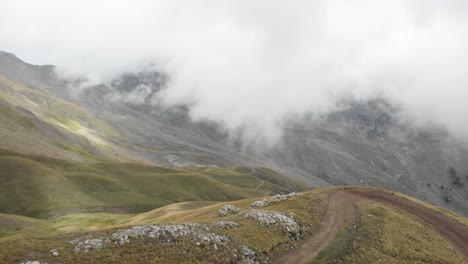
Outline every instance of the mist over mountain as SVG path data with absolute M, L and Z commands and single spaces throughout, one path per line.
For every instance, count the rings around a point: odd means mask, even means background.
M 321 0 L 312 1 L 126 0 L 104 1 L 17 0 L 0 2 L 0 263 L 365 263 L 468 263 L 468 104 L 468 1 L 402 0 L 387 1 Z
M 60 139 L 61 144 L 72 144 L 81 151 L 109 160 L 137 160 L 150 164 L 179 167 L 190 166 L 260 166 L 272 168 L 293 179 L 299 180 L 313 187 L 320 187 L 336 185 L 370 185 L 388 188 L 409 194 L 466 215 L 468 209 L 465 202 L 468 197 L 468 191 L 465 186 L 468 172 L 468 145 L 444 127 L 433 124 L 422 124 L 406 115 L 404 109 L 385 98 L 365 99 L 348 98 L 337 102 L 335 110 L 319 115 L 315 113 L 288 116 L 275 127 L 277 135 L 273 144 L 260 134 L 253 133 L 248 124 L 231 131 L 226 123 L 208 119 L 198 120 L 190 116 L 194 106 L 190 104 L 169 105 L 159 100 L 161 94 L 172 89 L 165 73 L 153 71 L 123 74 L 107 84 L 98 84 L 76 93 L 69 89 L 71 84 L 78 88 L 84 79 L 64 79 L 55 74 L 53 67 L 34 66 L 26 63 L 9 53 L 2 53 L 0 60 L 0 73 L 14 81 L 81 107 L 87 114 L 68 113 L 64 117 L 57 117 L 63 128 L 69 129 L 70 122 L 84 128 L 77 139 L 73 129 L 59 137 L 43 132 L 44 144 Z M 49 99 L 39 99 L 19 90 L 7 102 L 17 97 L 35 101 L 41 107 L 21 106 L 38 117 L 45 115 L 42 111 L 58 111 L 50 107 Z M 17 144 L 15 149 L 34 154 L 41 153 L 28 146 Z M 11 85 L 5 82 L 4 87 L 8 93 Z M 450 172 L 451 168 L 458 172 L 454 177 Z M 82 154 L 75 158 L 88 158 Z M 51 151 L 50 157 L 58 156 Z
M 3 48 L 33 63 L 59 65 L 61 75 L 89 78 L 78 90 L 101 83 L 109 84 L 123 74 L 147 71 L 165 72 L 170 88 L 160 94 L 156 101 L 170 105 L 191 104 L 190 117 L 195 120 L 206 119 L 222 123 L 232 133 L 240 129 L 249 128 L 244 134 L 251 139 L 262 138 L 272 145 L 281 137 L 281 125 L 288 116 L 308 114 L 319 116 L 337 109 L 337 102 L 350 99 L 367 100 L 381 96 L 402 108 L 412 122 L 433 123 L 444 126 L 459 137 L 465 137 L 468 130 L 464 100 L 467 96 L 467 27 L 467 4 L 463 1 L 446 2 L 413 0 L 384 3 L 362 0 L 359 4 L 346 1 L 323 1 L 284 3 L 280 1 L 266 2 L 229 1 L 225 2 L 211 1 L 174 3 L 170 1 L 144 1 L 139 4 L 127 1 L 92 3 L 88 1 L 69 3 L 58 1 L 45 5 L 40 1 L 33 3 L 22 1 L 1 4 L 0 39 Z M 152 92 L 143 86 L 132 94 L 125 94 L 123 99 L 141 103 Z M 39 39 L 36 32 L 42 32 Z

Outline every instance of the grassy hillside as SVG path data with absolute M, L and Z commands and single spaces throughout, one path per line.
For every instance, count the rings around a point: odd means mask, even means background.
M 350 237 L 348 244 L 349 248 L 349 252 L 337 260 L 336 263 L 442 263 L 465 263 L 463 257 L 439 234 L 419 221 L 414 217 L 406 213 L 381 204 L 366 201 L 359 204 L 360 215 L 357 221 L 357 230 L 353 232 L 346 232 Z
M 254 175 L 245 174 L 233 169 L 212 168 L 198 169 L 178 170 L 133 163 L 104 162 L 96 163 L 82 163 L 53 159 L 40 156 L 26 155 L 0 149 L 0 212 L 25 215 L 43 218 L 77 212 L 139 212 L 146 211 L 166 205 L 186 201 L 226 201 L 272 194 L 306 190 L 307 186 L 291 180 L 284 178 L 287 187 L 263 180 Z M 282 177 L 276 174 L 277 179 Z M 263 175 L 260 171 L 257 175 Z
M 54 261 L 65 263 L 142 263 L 249 263 L 246 259 L 241 259 L 247 248 L 255 252 L 251 260 L 262 262 L 268 262 L 286 250 L 297 247 L 318 231 L 327 207 L 328 196 L 343 188 L 327 188 L 304 193 L 299 197 L 293 197 L 256 210 L 267 212 L 280 213 L 294 220 L 298 225 L 302 233 L 297 236 L 292 236 L 279 224 L 266 224 L 244 216 L 243 213 L 251 211 L 250 204 L 259 198 L 223 203 L 187 202 L 169 205 L 149 212 L 133 215 L 97 214 L 79 214 L 69 215 L 50 220 L 37 220 L 6 215 L 0 218 L 0 225 L 6 221 L 18 222 L 19 227 L 10 224 L 10 231 L 0 238 L 0 262 L 19 262 L 27 260 Z M 360 200 L 355 205 L 357 216 L 354 222 L 341 231 L 332 244 L 315 259 L 313 263 L 467 263 L 462 255 L 443 237 L 417 218 L 406 212 L 384 204 L 368 200 Z M 128 231 L 134 226 L 171 226 L 184 223 L 198 223 L 203 236 L 210 237 L 214 234 L 227 237 L 228 242 L 216 247 L 214 241 L 199 244 L 197 238 L 192 237 L 187 233 L 174 237 L 169 234 L 165 237 L 145 237 L 144 232 L 140 232 L 138 237 L 133 237 Z M 101 239 L 105 245 L 83 253 L 72 241 L 85 241 L 83 240 Z M 217 211 L 227 204 L 231 204 L 239 208 L 241 212 L 219 217 Z M 131 239 L 120 245 L 117 238 L 120 231 L 130 235 Z M 221 221 L 237 223 L 232 227 L 222 227 L 215 225 Z M 61 256 L 54 257 L 48 252 L 52 249 L 57 249 Z M 426 209 L 433 210 L 431 206 L 425 205 Z M 112 243 L 104 240 L 113 238 Z M 184 226 L 177 226 L 183 230 Z M 466 219 L 460 218 L 464 223 Z
M 11 81 L 0 75 L 0 125 L 0 148 L 8 149 L 26 153 L 79 161 L 113 160 L 130 161 L 133 156 L 122 150 L 114 141 L 123 142 L 126 137 L 113 128 L 107 125 L 88 111 L 80 107 L 53 96 L 38 88 L 31 88 Z
M 442 236 L 416 217 L 403 211 L 387 205 L 371 201 L 361 201 L 356 204 L 358 216 L 354 223 L 348 225 L 337 235 L 333 243 L 312 262 L 314 264 L 337 263 L 408 263 L 467 263 L 462 254 L 458 251 Z M 466 224 L 467 220 L 462 218 L 458 218 L 462 224 Z M 426 204 L 427 208 L 434 208 L 430 205 Z M 446 215 L 451 218 L 451 214 Z
M 227 253 L 234 250 L 240 254 L 244 245 L 257 252 L 262 252 L 257 255 L 263 258 L 268 255 L 283 251 L 296 243 L 287 236 L 282 228 L 278 226 L 267 227 L 254 221 L 235 214 L 222 217 L 218 216 L 217 212 L 225 203 L 210 204 L 193 202 L 187 202 L 179 204 L 174 204 L 142 214 L 132 215 L 92 214 L 77 214 L 60 217 L 56 219 L 40 221 L 33 226 L 22 228 L 0 238 L 0 261 L 23 261 L 29 259 L 38 259 L 42 261 L 59 261 L 65 263 L 116 263 L 140 263 L 145 260 L 149 263 L 221 263 L 226 262 L 226 257 L 232 257 Z M 217 234 L 228 236 L 231 242 L 215 250 L 209 246 L 198 246 L 191 241 L 180 237 L 170 242 L 161 242 L 144 239 L 136 239 L 122 247 L 111 243 L 109 249 L 90 253 L 75 252 L 73 245 L 67 242 L 84 236 L 95 237 L 107 236 L 119 230 L 137 225 L 160 224 L 181 224 L 187 222 L 193 222 L 202 224 Z M 266 210 L 296 213 L 297 222 L 309 232 L 320 223 L 320 211 L 324 209 L 326 204 L 324 196 L 318 191 L 305 194 L 301 197 L 295 197 L 286 202 L 268 206 Z M 244 210 L 249 209 L 249 205 L 259 198 L 236 201 L 230 203 Z M 211 223 L 220 221 L 234 221 L 239 227 L 229 228 L 213 227 Z M 52 249 L 58 249 L 62 256 L 54 259 L 48 252 Z M 308 211 L 313 211 L 318 214 L 312 217 Z M 35 253 L 30 253 L 33 248 Z

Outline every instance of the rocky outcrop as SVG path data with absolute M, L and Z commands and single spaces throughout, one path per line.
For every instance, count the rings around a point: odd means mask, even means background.
M 104 245 L 110 242 L 109 239 L 101 238 L 89 238 L 91 239 L 85 238 L 78 238 L 71 241 L 69 242 L 74 245 L 75 245 L 75 252 L 82 252 L 86 253 L 91 252 L 100 251 Z
M 229 229 L 234 227 L 238 227 L 239 225 L 238 223 L 231 221 L 218 221 L 213 223 L 212 226 L 217 227 L 219 227 L 225 229 Z
M 251 208 L 255 208 L 264 207 L 270 205 L 274 203 L 277 203 L 288 200 L 290 198 L 298 196 L 301 196 L 301 194 L 295 193 L 294 192 L 286 195 L 283 195 L 279 194 L 274 196 L 269 200 L 264 199 L 260 201 L 256 201 L 251 204 L 250 206 Z
M 230 239 L 226 236 L 213 233 L 208 226 L 195 223 L 189 223 L 185 224 L 165 225 L 158 225 L 136 226 L 130 228 L 117 231 L 106 238 L 80 238 L 70 241 L 75 247 L 75 252 L 86 252 L 99 251 L 108 244 L 113 243 L 122 246 L 130 242 L 135 239 L 144 239 L 146 238 L 163 241 L 167 244 L 180 239 L 197 246 L 212 246 L 215 250 L 230 243 Z M 229 223 L 224 223 L 224 226 L 232 226 L 235 224 Z
M 173 245 L 177 246 L 182 245 L 186 248 L 189 246 L 198 247 L 202 247 L 210 252 L 221 250 L 225 252 L 229 252 L 229 263 L 243 263 L 250 264 L 267 262 L 264 258 L 246 245 L 240 244 L 236 244 L 229 236 L 215 233 L 211 228 L 221 228 L 226 229 L 238 227 L 240 225 L 231 221 L 220 221 L 215 222 L 210 225 L 206 225 L 195 223 L 159 225 L 136 226 L 126 229 L 119 230 L 104 237 L 96 237 L 92 238 L 88 236 L 75 239 L 69 242 L 74 245 L 76 252 L 87 253 L 97 252 L 109 246 L 113 245 L 124 246 L 134 240 L 141 239 L 153 239 L 156 243 L 160 243 L 164 245 Z
M 289 216 L 287 216 L 281 212 L 261 210 L 247 210 L 240 213 L 240 215 L 244 217 L 255 221 L 265 226 L 270 227 L 280 226 L 288 235 L 293 238 L 297 238 L 302 232 L 300 227 L 293 217 L 293 213 Z
M 218 211 L 218 216 L 225 216 L 232 213 L 236 213 L 242 210 L 233 205 L 229 204 L 226 205 L 225 205 L 221 208 Z
M 187 223 L 189 224 L 169 225 L 160 225 L 138 226 L 116 232 L 112 236 L 111 241 L 120 245 L 128 243 L 133 239 L 142 238 L 163 239 L 169 241 L 172 239 L 184 238 L 189 240 L 195 245 L 206 245 L 223 246 L 230 242 L 230 239 L 226 236 L 217 234 L 210 232 L 210 228 L 196 223 Z
M 280 227 L 290 238 L 297 239 L 303 234 L 303 230 L 294 218 L 294 213 L 287 214 L 282 212 L 274 211 L 253 209 L 249 210 L 242 210 L 232 205 L 229 204 L 224 206 L 218 210 L 218 216 L 222 217 L 234 213 L 238 213 L 241 217 L 253 220 L 262 225 L 269 227 Z M 293 197 L 301 196 L 301 194 L 291 193 L 290 194 L 284 195 L 279 194 L 273 197 L 269 200 L 264 199 L 260 201 L 256 201 L 250 205 L 253 208 L 263 207 L 275 203 L 285 201 Z M 229 228 L 237 226 L 239 225 L 235 222 L 223 221 L 213 223 L 213 225 L 225 228 Z
M 266 207 L 267 206 L 271 204 L 271 201 L 268 201 L 265 199 L 262 200 L 253 202 L 250 206 L 252 208 Z

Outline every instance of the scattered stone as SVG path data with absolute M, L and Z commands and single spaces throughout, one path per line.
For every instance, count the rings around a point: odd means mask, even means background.
M 303 196 L 300 194 L 299 194 L 292 192 L 294 193 L 286 194 L 288 195 L 283 195 L 279 194 L 273 197 L 272 198 L 272 202 L 275 203 L 287 200 L 290 198 L 299 196 Z
M 56 257 L 59 256 L 58 250 L 56 249 L 52 249 L 51 251 L 50 249 L 50 254 L 51 252 L 52 256 Z
M 278 203 L 289 199 L 290 198 L 303 195 L 299 194 L 292 192 L 294 193 L 286 194 L 288 195 L 283 195 L 279 194 L 274 196 L 268 201 L 265 199 L 258 201 L 253 202 L 250 206 L 252 208 L 258 208 L 267 206 L 274 203 Z
M 258 201 L 253 202 L 250 206 L 252 208 L 256 208 L 263 207 L 267 206 L 271 204 L 271 202 L 266 200 L 267 199 L 262 199 L 264 200 Z
M 196 246 L 203 250 L 207 250 L 212 252 L 222 250 L 227 250 L 231 252 L 231 258 L 227 258 L 228 262 L 233 263 L 244 263 L 248 264 L 259 263 L 267 263 L 268 259 L 257 253 L 246 245 L 239 245 L 232 241 L 229 236 L 217 234 L 211 229 L 218 228 L 229 229 L 239 227 L 238 223 L 231 221 L 218 221 L 208 225 L 195 223 L 155 225 L 134 226 L 126 229 L 122 229 L 101 237 L 95 237 L 88 235 L 70 241 L 75 247 L 75 251 L 86 253 L 99 251 L 110 245 L 114 244 L 122 246 L 134 240 L 141 239 L 148 239 L 165 246 L 170 245 L 176 246 L 187 245 L 191 245 Z M 303 232 L 305 227 L 301 228 L 294 218 L 296 214 L 254 209 L 243 211 L 232 205 L 225 205 L 217 212 L 221 216 L 227 215 L 233 213 L 239 213 L 239 217 L 250 219 L 268 227 L 280 227 L 292 239 L 297 239 Z M 54 256 L 59 256 L 58 249 L 53 249 L 49 252 Z M 275 202 L 284 200 L 283 196 L 276 196 Z M 41 264 L 38 262 L 28 262 L 24 264 Z
M 194 245 L 201 246 L 216 245 L 216 248 L 230 244 L 230 239 L 226 236 L 213 233 L 208 226 L 202 225 L 195 223 L 188 223 L 186 224 L 164 225 L 156 225 L 136 226 L 126 229 L 120 230 L 110 235 L 110 238 L 96 238 L 90 239 L 84 238 L 80 238 L 70 241 L 71 243 L 75 245 L 75 251 L 87 253 L 87 252 L 100 251 L 106 244 L 113 243 L 122 246 L 130 242 L 135 239 L 142 239 L 149 238 L 160 242 L 164 241 L 165 244 L 175 244 L 178 239 L 182 237 Z
M 246 245 L 242 245 L 241 250 L 242 250 L 242 254 L 241 259 L 242 257 L 242 263 L 250 264 L 259 263 L 255 261 L 256 255 L 255 251 L 254 251 L 247 246 Z
M 239 208 L 233 205 L 229 204 L 228 204 L 226 205 L 225 205 L 221 208 L 218 211 L 218 216 L 222 217 L 232 213 L 236 213 L 242 210 L 239 209 Z
M 218 221 L 220 222 L 216 222 L 212 223 L 213 226 L 222 228 L 227 229 L 233 228 L 234 227 L 238 227 L 239 225 L 238 223 L 231 221 Z
M 234 249 L 234 253 L 231 258 L 230 262 L 233 263 L 253 264 L 264 263 L 268 263 L 267 259 L 257 255 L 256 252 L 251 249 L 247 246 L 245 245 L 241 245 L 240 249 L 240 253 L 238 253 L 238 249 Z
M 103 238 L 85 239 L 87 238 L 81 239 L 78 239 L 80 238 L 70 241 L 74 246 L 75 244 L 75 252 L 82 252 L 86 253 L 91 252 L 100 251 L 104 245 L 108 243 L 110 241 L 107 239 Z
M 260 210 L 246 210 L 248 211 L 243 211 L 240 215 L 246 218 L 251 219 L 261 224 L 269 227 L 274 226 L 279 226 L 290 236 L 295 238 L 301 233 L 301 229 L 297 222 L 295 221 L 293 217 L 287 217 L 284 213 L 272 211 Z

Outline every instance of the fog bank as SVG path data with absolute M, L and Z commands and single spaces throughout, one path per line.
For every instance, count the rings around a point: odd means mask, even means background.
M 468 95 L 468 2 L 460 0 L 448 1 L 425 0 L 363 1 L 336 0 L 324 1 L 63 1 L 5 1 L 0 1 L 0 49 L 14 53 L 19 57 L 34 64 L 53 64 L 64 68 L 70 76 L 86 75 L 91 77 L 91 83 L 108 82 L 122 73 L 142 70 L 150 66 L 167 72 L 170 82 L 160 99 L 166 104 L 192 103 L 191 115 L 195 119 L 208 119 L 225 123 L 231 131 L 247 126 L 252 137 L 263 136 L 274 141 L 280 134 L 278 127 L 285 116 L 310 112 L 320 115 L 334 109 L 336 101 L 346 98 L 365 99 L 382 96 L 400 104 L 407 114 L 422 122 L 432 122 L 444 126 L 457 135 L 468 135 L 468 104 L 464 103 Z

